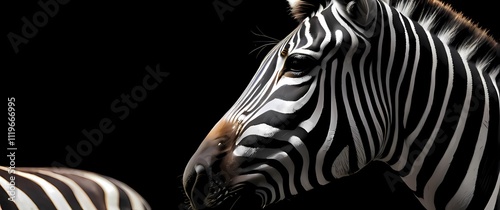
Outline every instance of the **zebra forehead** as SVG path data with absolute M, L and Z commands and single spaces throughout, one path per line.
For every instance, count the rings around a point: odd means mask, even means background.
M 297 32 L 296 36 L 292 39 L 290 43 L 292 47 L 290 53 L 301 53 L 310 55 L 317 59 L 319 59 L 323 52 L 326 46 L 331 40 L 332 36 L 329 27 L 324 19 L 320 15 L 312 18 L 308 18 Z
M 306 18 L 307 17 L 316 12 L 322 7 L 326 7 L 326 5 L 330 4 L 331 1 L 327 0 L 288 0 L 288 2 L 290 6 L 290 10 L 292 15 L 296 20 L 300 22 Z
M 307 17 L 302 23 L 302 25 L 293 32 L 291 38 L 287 40 L 288 46 L 291 46 L 286 50 L 291 54 L 297 53 L 306 54 L 318 60 L 319 60 L 337 50 L 342 42 L 354 39 L 349 34 L 350 29 L 346 28 L 345 21 L 339 19 L 335 19 L 336 24 L 332 24 L 331 20 L 336 16 L 340 15 L 335 7 L 330 7 L 321 10 L 323 11 L 311 17 Z M 327 12 L 326 16 L 323 12 Z

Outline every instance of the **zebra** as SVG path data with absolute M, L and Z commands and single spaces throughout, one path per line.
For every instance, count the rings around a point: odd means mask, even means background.
M 92 172 L 78 169 L 50 167 L 8 167 L 0 166 L 0 183 L 3 190 L 0 190 L 0 210 L 45 210 L 54 209 L 63 210 L 67 209 L 102 210 L 106 209 L 111 210 L 125 209 L 142 210 L 150 210 L 151 208 L 145 199 L 134 190 L 127 185 L 115 179 Z
M 354 174 L 372 162 L 382 162 L 409 188 L 425 209 L 494 209 L 499 207 L 500 163 L 500 116 L 499 93 L 500 47 L 494 38 L 449 5 L 436 0 L 288 0 L 292 17 L 299 23 L 296 29 L 274 46 L 263 59 L 256 73 L 240 97 L 206 136 L 185 167 L 182 183 L 190 209 L 227 209 L 264 208 L 285 199 L 328 184 L 338 179 Z

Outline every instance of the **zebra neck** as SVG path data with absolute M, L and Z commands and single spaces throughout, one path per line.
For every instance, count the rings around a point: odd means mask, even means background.
M 387 18 L 383 20 L 385 30 L 381 31 L 381 35 L 379 39 L 377 58 L 375 67 L 377 74 L 378 85 L 380 94 L 380 108 L 385 115 L 382 119 L 384 131 L 384 140 L 379 159 L 387 163 L 395 169 L 399 170 L 406 165 L 407 154 L 409 150 L 424 157 L 438 138 L 445 132 L 441 125 L 444 120 L 446 112 L 455 108 L 453 103 L 461 103 L 459 98 L 454 102 L 451 96 L 453 86 L 458 86 L 463 88 L 455 88 L 454 94 L 464 94 L 468 91 L 466 87 L 468 74 L 473 66 L 469 66 L 468 62 L 462 59 L 458 53 L 417 23 L 399 14 L 393 9 L 386 8 Z M 457 79 L 453 76 L 458 74 L 466 77 Z
M 387 163 L 407 185 L 427 208 L 446 208 L 456 209 L 455 203 L 480 205 L 491 202 L 493 198 L 473 195 L 491 195 L 499 181 L 498 176 L 499 122 L 499 99 L 498 86 L 494 78 L 465 57 L 456 48 L 451 47 L 436 36 L 418 24 L 400 15 L 395 15 L 395 10 L 386 9 L 388 18 L 383 20 L 383 27 L 377 48 L 375 70 L 378 75 L 375 85 L 380 96 L 380 108 L 386 117 L 380 119 L 385 129 L 383 146 L 377 159 Z M 452 188 L 456 191 L 438 190 Z M 440 201 L 433 201 L 437 197 L 441 197 Z

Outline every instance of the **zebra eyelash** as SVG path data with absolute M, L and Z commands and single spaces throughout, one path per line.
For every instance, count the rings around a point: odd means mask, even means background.
M 283 69 L 282 74 L 283 75 L 290 77 L 300 77 L 305 75 L 308 73 L 316 66 L 318 61 L 313 57 L 305 54 L 299 53 L 293 53 L 295 54 L 290 54 L 286 59 Z

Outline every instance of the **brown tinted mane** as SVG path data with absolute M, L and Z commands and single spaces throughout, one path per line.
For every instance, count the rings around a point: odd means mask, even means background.
M 457 49 L 461 56 L 470 62 L 474 62 L 478 68 L 489 73 L 496 74 L 500 71 L 500 47 L 497 41 L 489 34 L 487 30 L 480 27 L 469 18 L 453 9 L 451 5 L 442 2 L 438 0 L 396 0 L 389 3 L 403 14 L 417 22 L 432 33 L 439 37 L 442 41 L 451 47 Z

